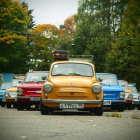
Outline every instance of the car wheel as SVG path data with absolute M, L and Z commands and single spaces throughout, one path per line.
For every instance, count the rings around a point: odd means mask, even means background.
M 49 113 L 49 108 L 48 107 L 43 105 L 42 100 L 40 102 L 40 110 L 42 115 L 48 115 Z
M 17 101 L 17 110 L 19 111 L 24 109 L 24 106 L 22 102 Z
M 137 109 L 140 110 L 140 105 L 139 106 L 138 104 Z
M 13 104 L 14 108 L 17 108 L 17 103 L 15 103 Z
M 122 105 L 118 105 L 118 110 L 119 112 L 123 112 L 125 108 L 125 104 L 123 103 Z
M 128 110 L 132 110 L 132 103 L 129 103 L 128 106 Z
M 7 108 L 11 108 L 11 103 L 6 103 Z
M 101 106 L 96 108 L 95 111 L 95 115 L 100 116 L 102 116 L 103 112 L 103 102 L 102 102 Z
M 1 107 L 5 107 L 5 103 L 2 102 L 1 105 Z
M 128 106 L 129 105 L 125 103 L 125 110 L 127 110 Z

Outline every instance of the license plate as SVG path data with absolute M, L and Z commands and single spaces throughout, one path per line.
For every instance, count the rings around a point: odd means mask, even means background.
M 6 99 L 2 99 L 2 102 L 6 102 Z
M 104 105 L 111 105 L 111 100 L 104 100 Z
M 61 104 L 58 106 L 62 109 L 67 108 L 75 109 L 84 108 L 84 104 L 80 103 L 76 104 Z
M 40 97 L 30 97 L 30 101 L 40 101 Z

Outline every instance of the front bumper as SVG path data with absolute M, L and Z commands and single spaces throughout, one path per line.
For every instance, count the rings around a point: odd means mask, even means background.
M 40 102 L 40 97 L 36 96 L 30 96 L 32 97 L 28 96 L 18 96 L 14 99 L 17 101 L 17 100 L 23 102 L 35 102 L 33 101 L 37 102 Z
M 133 101 L 132 104 L 135 105 L 140 105 L 140 101 Z
M 42 99 L 42 102 L 45 103 L 57 103 L 61 104 L 66 103 L 64 104 L 68 103 L 71 104 L 69 103 L 74 104 L 82 103 L 85 104 L 102 104 L 102 100 L 60 100 L 46 99 Z
M 15 97 L 7 97 L 6 100 L 6 102 L 16 102 L 17 101 Z
M 125 100 L 104 100 L 104 105 L 111 105 L 115 103 L 125 103 L 127 101 Z

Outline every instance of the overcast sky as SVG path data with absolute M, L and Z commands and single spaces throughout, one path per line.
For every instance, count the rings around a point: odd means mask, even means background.
M 34 9 L 33 13 L 32 14 L 34 17 L 35 24 L 52 24 L 58 27 L 58 29 L 60 24 L 64 24 L 64 21 L 70 16 L 77 13 L 78 5 L 78 0 L 21 0 L 24 1 L 29 4 L 29 9 Z

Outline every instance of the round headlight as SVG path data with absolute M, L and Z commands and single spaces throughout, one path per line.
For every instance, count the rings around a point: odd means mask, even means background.
M 18 89 L 17 91 L 17 95 L 22 95 L 23 91 L 22 89 Z
M 94 85 L 92 89 L 94 93 L 99 93 L 101 91 L 101 87 L 98 85 Z
M 5 97 L 9 97 L 10 96 L 9 92 L 5 92 Z
M 50 84 L 46 84 L 44 87 L 44 91 L 48 93 L 52 91 L 52 86 Z
M 140 100 L 140 95 L 138 98 L 139 102 Z
M 133 94 L 129 94 L 128 97 L 131 99 L 133 99 Z
M 120 92 L 119 97 L 121 98 L 125 98 L 125 93 L 124 92 Z

